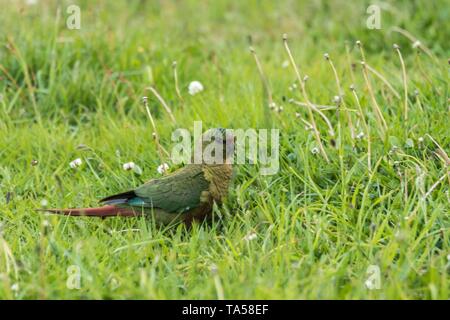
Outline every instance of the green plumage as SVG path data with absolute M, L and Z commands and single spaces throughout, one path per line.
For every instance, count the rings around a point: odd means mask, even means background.
M 202 192 L 207 191 L 209 187 L 209 183 L 205 178 L 201 165 L 188 165 L 182 169 L 168 176 L 158 179 L 151 180 L 147 183 L 139 187 L 134 191 L 136 195 L 144 201 L 147 207 L 159 208 L 172 213 L 182 213 L 199 206 Z
M 232 170 L 231 165 L 227 164 L 216 165 L 196 164 L 190 164 L 164 177 L 151 180 L 134 190 L 123 193 L 117 194 L 101 200 L 104 204 L 130 209 L 137 213 L 142 212 L 148 215 L 152 215 L 154 220 L 160 224 L 166 224 L 177 221 L 182 221 L 190 223 L 193 220 L 197 220 L 207 218 L 211 213 L 214 202 L 221 203 L 227 192 L 232 176 Z

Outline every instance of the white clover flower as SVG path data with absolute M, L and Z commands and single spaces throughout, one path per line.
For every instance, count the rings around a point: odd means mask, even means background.
M 188 90 L 190 95 L 194 95 L 204 90 L 203 84 L 198 81 L 193 81 L 189 83 Z
M 69 166 L 74 169 L 74 168 L 78 167 L 82 165 L 82 160 L 79 158 L 78 158 L 74 160 L 69 163 Z
M 419 48 L 421 46 L 421 42 L 417 40 L 417 41 L 414 42 L 412 46 L 414 49 L 417 48 Z
M 48 201 L 46 199 L 42 199 L 40 203 L 42 207 L 44 207 L 48 206 Z
M 333 102 L 338 105 L 339 105 L 341 101 L 341 97 L 337 95 L 333 97 Z
M 157 171 L 159 174 L 163 174 L 164 173 L 169 169 L 169 165 L 166 163 L 164 163 L 162 164 L 157 167 Z
M 419 143 L 423 143 L 424 142 L 424 138 L 423 137 L 419 137 L 418 140 Z
M 315 147 L 311 149 L 311 153 L 314 154 L 318 154 L 319 152 L 319 151 L 318 147 Z
M 11 290 L 15 292 L 19 291 L 19 284 L 17 283 L 15 283 L 11 285 Z
M 131 170 L 138 175 L 140 175 L 142 174 L 142 170 L 138 165 L 133 162 L 126 162 L 128 163 L 124 163 L 122 167 L 123 167 L 123 170 L 127 171 L 131 171 Z
M 252 232 L 248 234 L 242 239 L 248 242 L 256 239 L 257 238 L 257 234 L 254 232 Z
M 133 162 L 126 162 L 128 163 L 124 163 L 123 166 L 123 170 L 129 171 L 130 170 L 134 169 L 135 167 L 135 163 Z
M 364 136 L 364 132 L 361 131 L 361 132 L 357 134 L 356 138 L 358 139 L 362 139 Z
M 282 68 L 287 68 L 290 64 L 288 60 L 284 60 L 282 64 Z

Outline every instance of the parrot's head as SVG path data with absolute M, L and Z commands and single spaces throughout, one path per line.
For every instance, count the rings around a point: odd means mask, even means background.
M 222 150 L 222 154 L 221 159 L 215 159 L 223 163 L 228 163 L 232 159 L 234 155 L 235 137 L 232 130 L 228 130 L 223 128 L 214 128 L 206 131 L 203 136 L 203 145 L 204 155 L 210 155 L 213 157 L 217 157 L 215 153 L 216 150 Z

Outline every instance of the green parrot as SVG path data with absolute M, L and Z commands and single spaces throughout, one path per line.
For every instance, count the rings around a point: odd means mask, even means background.
M 143 215 L 152 217 L 156 223 L 164 225 L 176 222 L 183 222 L 189 225 L 195 220 L 204 220 L 211 216 L 214 203 L 220 204 L 226 195 L 233 175 L 233 171 L 230 159 L 234 154 L 234 136 L 224 129 L 211 129 L 214 140 L 209 144 L 218 144 L 213 146 L 222 149 L 222 158 L 215 162 L 202 160 L 202 163 L 191 163 L 166 176 L 151 180 L 133 190 L 113 195 L 99 201 L 105 206 L 94 208 L 57 209 L 41 209 L 41 211 L 72 216 L 89 216 L 100 217 L 123 216 L 139 216 Z M 202 138 L 203 150 L 206 142 Z

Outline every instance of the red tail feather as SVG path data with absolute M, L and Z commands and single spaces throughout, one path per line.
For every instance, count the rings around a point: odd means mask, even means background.
M 129 208 L 121 208 L 111 205 L 101 207 L 93 208 L 86 208 L 64 209 L 39 209 L 39 211 L 46 211 L 52 213 L 65 215 L 76 216 L 82 216 L 103 217 L 107 217 L 122 216 L 126 217 L 135 216 L 139 216 L 143 214 L 143 213 L 139 211 L 135 211 Z

